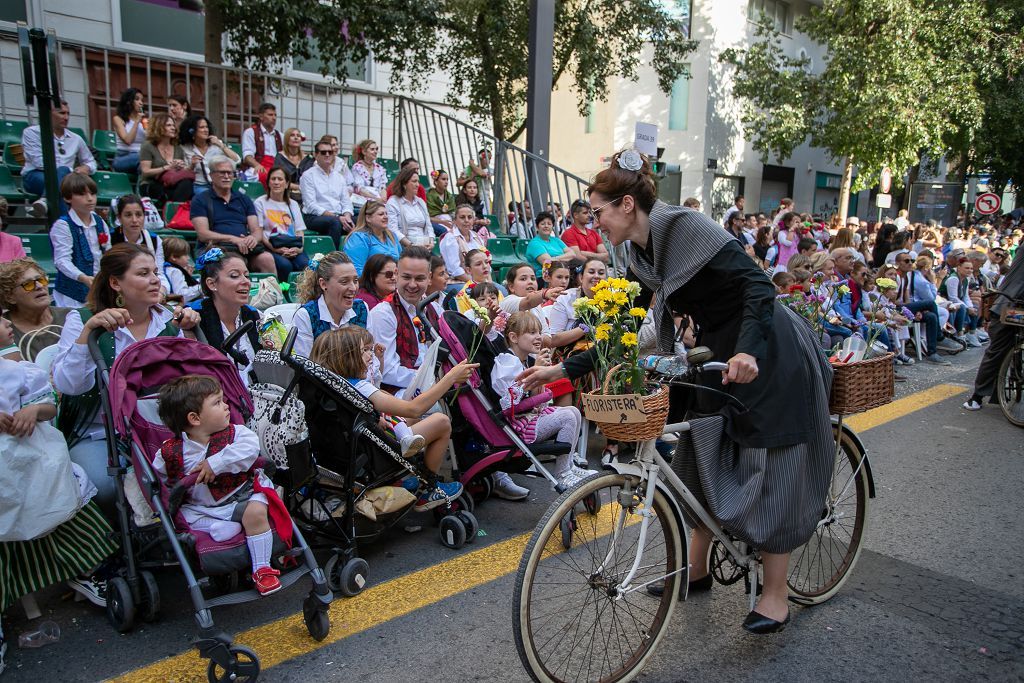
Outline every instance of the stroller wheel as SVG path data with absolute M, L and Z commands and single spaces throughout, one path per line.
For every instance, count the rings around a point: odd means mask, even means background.
M 583 499 L 584 507 L 590 515 L 596 515 L 601 510 L 602 504 L 599 494 L 596 490 L 595 492 L 587 496 Z
M 144 602 L 140 607 L 142 619 L 147 622 L 154 622 L 158 617 L 161 605 L 159 590 L 156 580 L 152 573 L 148 571 L 141 571 L 139 575 L 141 580 L 142 594 Z
M 230 594 L 238 591 L 240 584 L 240 576 L 238 572 L 231 572 L 227 574 L 221 574 L 210 577 L 213 584 L 219 593 L 224 594 Z
M 466 529 L 466 543 L 471 543 L 475 540 L 479 527 L 479 523 L 474 514 L 465 510 L 461 510 L 456 513 L 456 515 L 462 522 Z
M 475 509 L 476 502 L 473 497 L 468 491 L 463 490 L 463 493 L 457 498 L 455 502 L 458 503 L 458 509 L 464 510 L 472 513 Z
M 304 621 L 307 629 L 311 637 L 318 642 L 323 641 L 329 633 L 330 629 L 330 619 L 325 607 L 321 608 L 321 604 L 316 597 L 311 595 L 304 602 Z
M 324 564 L 324 571 L 327 577 L 328 586 L 333 592 L 337 592 L 347 597 L 351 597 L 360 593 L 366 586 L 369 569 L 368 563 L 364 559 L 356 557 L 350 559 L 341 566 L 341 555 L 335 554 Z
M 468 487 L 475 504 L 480 504 L 489 498 L 493 491 L 493 483 L 489 474 L 484 476 L 476 477 L 468 483 Z
M 229 649 L 232 658 L 226 669 L 211 660 L 208 666 L 208 679 L 209 683 L 246 682 L 252 682 L 257 680 L 260 670 L 259 660 L 256 654 L 249 648 L 238 645 L 233 645 Z
M 570 513 L 561 520 L 559 525 L 561 533 L 561 539 L 563 548 L 567 550 L 571 547 L 572 535 L 577 528 L 577 524 L 574 513 Z
M 106 609 L 108 620 L 117 631 L 123 633 L 132 629 L 135 623 L 136 613 L 135 602 L 129 584 L 123 577 L 118 576 L 108 580 L 106 590 Z
M 440 520 L 439 531 L 440 537 L 442 544 L 449 548 L 457 549 L 463 546 L 466 541 L 467 535 L 467 530 L 462 520 L 458 517 L 454 515 L 447 515 Z

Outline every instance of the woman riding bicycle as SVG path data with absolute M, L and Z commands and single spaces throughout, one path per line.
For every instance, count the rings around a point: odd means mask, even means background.
M 672 392 L 674 408 L 687 399 L 693 430 L 680 438 L 673 468 L 681 472 L 685 483 L 731 533 L 759 550 L 764 568 L 763 594 L 742 625 L 749 631 L 762 634 L 781 630 L 788 622 L 787 571 L 790 552 L 806 543 L 818 523 L 831 476 L 835 447 L 827 402 L 833 371 L 818 348 L 810 327 L 778 302 L 770 279 L 745 253 L 739 241 L 699 212 L 658 202 L 650 161 L 633 150 L 615 154 L 611 166 L 600 173 L 588 189 L 595 224 L 615 247 L 630 241 L 630 271 L 646 290 L 657 292 L 655 323 L 661 348 L 671 352 L 675 335 L 671 310 L 689 315 L 699 328 L 698 343 L 711 348 L 716 358 L 728 360 L 729 369 L 718 378 L 705 378 L 746 405 L 746 412 L 727 407 L 713 416 L 715 400 Z M 524 373 L 524 384 L 538 386 L 559 376 L 578 377 L 593 369 L 593 355 L 582 354 L 550 368 L 532 368 Z M 711 538 L 705 528 L 694 528 L 690 557 L 708 558 Z M 689 574 L 689 591 L 706 590 L 711 584 L 707 566 L 696 564 Z M 716 481 L 715 490 L 701 486 L 701 481 Z M 721 440 L 707 438 L 715 432 L 729 437 Z

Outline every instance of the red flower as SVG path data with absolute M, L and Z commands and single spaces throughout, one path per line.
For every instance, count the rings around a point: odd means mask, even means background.
M 412 320 L 413 324 L 417 327 L 422 327 L 422 322 L 418 316 L 414 316 Z
M 103 231 L 99 231 L 97 237 L 99 245 L 103 246 L 107 244 L 109 240 L 109 235 Z
M 790 293 L 797 293 L 803 291 L 802 285 L 798 284 L 794 284 L 789 286 L 788 291 Z

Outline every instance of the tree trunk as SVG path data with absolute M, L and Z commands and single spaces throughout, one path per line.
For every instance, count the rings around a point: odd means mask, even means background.
M 214 65 L 223 65 L 222 44 L 222 35 L 224 31 L 223 17 L 221 11 L 220 0 L 214 0 L 206 3 L 204 50 L 206 63 Z M 227 132 L 225 113 L 222 70 L 218 69 L 212 69 L 208 67 L 206 71 L 206 91 L 205 116 L 217 126 L 221 135 L 226 136 Z
M 851 155 L 844 158 L 844 164 L 840 190 L 838 213 L 841 220 L 841 224 L 845 225 L 846 220 L 849 207 L 852 179 L 853 159 Z

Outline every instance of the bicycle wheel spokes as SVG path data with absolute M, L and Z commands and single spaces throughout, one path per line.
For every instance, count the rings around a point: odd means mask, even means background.
M 634 483 L 619 475 L 609 474 L 586 481 L 560 498 L 542 519 L 524 553 L 516 584 L 516 640 L 522 661 L 536 681 L 625 681 L 641 668 L 660 637 L 674 607 L 678 573 L 671 576 L 660 601 L 638 587 L 678 570 L 683 556 L 677 522 L 666 500 L 659 494 L 652 505 L 645 538 L 641 541 L 643 505 L 621 507 L 619 495 L 624 487 L 631 491 Z M 569 515 L 576 516 L 570 545 L 565 549 L 559 522 Z M 581 503 L 586 496 L 596 492 L 603 504 L 596 514 L 588 514 Z M 639 551 L 643 554 L 629 586 L 636 589 L 621 595 L 619 591 L 630 572 Z
M 1001 365 L 997 378 L 997 390 L 1000 406 L 1006 418 L 1013 424 L 1024 427 L 1024 347 L 1015 347 L 1009 352 Z
M 840 450 L 835 462 L 833 476 L 817 527 L 808 542 L 791 553 L 787 580 L 792 599 L 803 604 L 813 604 L 824 602 L 837 592 L 853 567 L 861 549 L 866 519 L 869 494 L 867 473 L 861 462 L 862 455 L 851 440 L 843 433 L 840 437 Z

